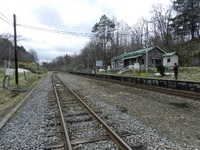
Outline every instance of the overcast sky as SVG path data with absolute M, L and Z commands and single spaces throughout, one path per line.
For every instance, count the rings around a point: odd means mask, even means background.
M 19 46 L 23 45 L 26 50 L 34 49 L 37 53 L 40 61 L 49 61 L 53 59 L 58 56 L 63 56 L 66 54 L 71 55 L 75 54 L 79 54 L 80 50 L 86 45 L 89 40 L 89 35 L 91 34 L 91 30 L 95 23 L 99 22 L 100 17 L 104 14 L 111 19 L 114 17 L 119 21 L 123 21 L 122 20 L 131 26 L 135 24 L 141 17 L 148 18 L 150 17 L 150 11 L 153 4 L 162 4 L 165 6 L 169 5 L 170 0 L 0 0 L 0 34 L 5 33 L 9 33 L 13 34 L 13 27 L 9 24 L 12 24 L 13 20 L 13 14 L 15 14 L 17 19 L 17 35 L 21 35 L 24 39 L 24 40 L 17 42 Z M 65 34 L 58 33 L 58 31 L 64 31 Z

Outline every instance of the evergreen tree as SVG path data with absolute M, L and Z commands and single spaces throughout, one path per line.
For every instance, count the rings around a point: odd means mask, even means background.
M 115 24 L 105 15 L 103 15 L 100 19 L 100 21 L 94 25 L 93 29 L 92 30 L 93 34 L 94 32 L 96 36 L 102 38 L 106 38 L 108 41 L 111 37 L 111 33 L 112 34 L 114 27 L 115 29 Z
M 97 37 L 99 37 L 100 41 L 99 45 L 100 44 L 102 44 L 102 51 L 103 53 L 102 60 L 103 58 L 104 68 L 107 64 L 108 66 L 109 59 L 110 58 L 106 57 L 106 52 L 107 52 L 106 48 L 106 44 L 110 41 L 112 40 L 112 34 L 114 30 L 115 26 L 114 22 L 109 19 L 106 15 L 103 15 L 100 19 L 100 21 L 94 25 L 93 29 L 92 27 L 92 32 L 95 33 L 96 38 Z
M 173 21 L 172 26 L 177 34 L 181 34 L 188 37 L 189 35 L 191 39 L 194 39 L 196 37 L 200 38 L 199 30 L 200 24 L 200 1 L 198 0 L 174 0 L 173 3 L 173 8 L 177 13 L 177 15 L 171 20 Z

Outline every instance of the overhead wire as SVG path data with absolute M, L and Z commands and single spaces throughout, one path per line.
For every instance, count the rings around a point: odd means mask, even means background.
M 1 11 L 0 13 L 4 18 L 3 18 L 0 16 L 0 19 L 1 19 L 8 24 L 13 27 L 13 25 L 12 22 Z M 10 61 L 10 56 L 11 56 L 11 49 L 9 49 L 9 61 Z M 4 18 L 6 18 L 4 19 Z M 6 19 L 6 20 L 5 20 Z
M 79 32 L 75 32 L 63 30 L 59 30 L 47 28 L 45 28 L 33 26 L 21 24 L 15 24 L 18 26 L 23 27 L 29 29 L 41 31 L 53 33 L 64 34 L 75 36 L 82 36 L 89 37 L 93 37 L 93 35 L 89 33 Z M 44 22 L 43 20 L 42 24 L 51 25 L 59 27 L 65 27 L 69 28 L 70 31 L 72 27 L 73 28 L 80 29 L 84 29 L 88 30 L 89 28 L 81 26 L 73 26 L 61 24 L 54 23 L 48 22 Z M 0 11 L 0 15 L 2 15 L 3 17 L 0 16 L 0 20 L 1 19 L 8 24 L 12 26 L 13 26 L 12 22 L 1 12 Z M 41 22 L 36 22 L 39 23 L 41 24 Z M 19 20 L 19 18 L 16 19 Z
M 3 18 L 0 16 L 0 19 L 1 19 L 6 22 L 7 24 L 11 25 L 12 27 L 13 25 L 12 22 L 1 11 L 0 13 L 4 18 Z M 10 66 L 12 65 L 10 64 L 10 59 L 11 59 L 11 49 L 9 48 L 9 57 L 8 56 L 9 64 Z M 4 18 L 6 18 L 4 19 Z M 5 20 L 6 19 L 6 20 Z
M 55 23 L 43 21 L 42 22 L 40 21 L 32 21 L 30 22 L 37 23 L 45 25 L 49 25 L 57 27 L 64 27 L 65 29 L 65 27 L 69 28 L 82 29 L 91 30 L 91 28 L 87 26 L 76 25 L 70 24 L 72 25 L 68 24 L 70 25 L 62 24 Z M 21 22 L 23 20 L 17 19 Z
M 24 27 L 24 28 L 36 30 L 41 31 L 53 33 L 64 34 L 76 36 L 82 36 L 89 37 L 93 37 L 93 34 L 88 33 L 76 32 L 67 31 L 63 30 L 59 30 L 47 28 L 38 27 L 26 25 L 21 24 L 17 24 L 17 26 Z
M 93 37 L 94 37 L 94 34 L 85 32 L 75 32 L 65 30 L 61 30 L 46 28 L 34 26 L 26 25 L 21 23 L 19 24 L 20 23 L 16 24 L 17 26 L 29 29 L 41 31 L 53 33 L 62 34 L 70 35 L 75 36 Z M 73 26 L 68 25 L 60 24 L 49 22 L 44 22 L 43 20 L 42 24 L 46 25 L 50 25 L 58 27 L 63 27 L 63 28 L 67 27 L 68 29 L 69 30 L 73 29 L 71 28 L 80 29 L 87 29 L 85 30 L 91 29 L 83 26 L 75 26 L 71 25 Z M 1 19 L 8 24 L 12 26 L 13 26 L 12 22 L 2 13 L 0 11 L 0 13 L 3 17 L 0 16 L 0 20 Z M 36 22 L 41 24 L 41 22 L 37 22 L 39 21 Z M 19 18 L 16 19 L 19 20 Z
M 2 19 L 5 22 L 10 25 L 13 26 L 12 22 L 3 13 L 0 12 L 0 13 L 4 18 L 0 17 L 0 19 Z M 4 19 L 4 18 L 6 18 Z M 6 20 L 5 19 L 6 19 Z
M 81 36 L 90 37 L 94 37 L 94 35 L 91 31 L 91 28 L 87 26 L 79 25 L 67 24 L 61 24 L 53 22 L 49 20 L 41 20 L 43 21 L 36 20 L 38 21 L 29 20 L 28 23 L 30 24 L 30 22 L 35 23 L 33 24 L 37 23 L 37 25 L 31 25 L 27 25 L 27 21 L 23 19 L 17 18 L 17 19 L 20 23 L 16 24 L 19 26 L 29 29 L 43 31 L 52 33 L 65 34 L 75 36 Z M 41 24 L 46 26 L 50 26 L 52 27 L 42 28 L 44 27 L 39 27 L 37 26 L 41 26 Z M 51 29 L 53 28 L 59 28 L 57 29 Z M 74 32 L 71 30 L 75 30 Z
M 63 28 L 65 31 L 66 27 L 68 30 L 78 29 L 79 30 L 84 30 L 88 31 L 89 30 L 90 32 L 92 27 L 87 27 L 90 25 L 85 26 L 84 24 L 84 26 L 82 25 L 66 24 L 61 23 L 61 24 L 56 22 L 56 23 L 49 20 L 41 20 L 43 21 L 39 20 L 35 21 L 25 18 L 27 19 L 19 18 L 17 16 L 17 21 L 21 23 L 18 24 L 24 24 L 22 25 L 26 24 L 27 26 L 27 21 L 30 25 L 30 22 L 32 27 L 34 23 L 35 24 L 37 24 L 33 26 L 40 26 L 41 24 L 46 26 L 50 26 L 54 28 Z
M 10 21 L 1 11 L 0 14 L 10 22 L 12 23 L 12 21 Z

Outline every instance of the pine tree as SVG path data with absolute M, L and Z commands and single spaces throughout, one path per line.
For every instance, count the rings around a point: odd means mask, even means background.
M 111 34 L 112 34 L 114 27 L 115 29 L 115 24 L 105 15 L 103 15 L 100 19 L 100 21 L 94 25 L 93 29 L 92 30 L 93 34 L 94 32 L 96 36 L 102 38 L 106 38 L 108 41 L 110 37 L 111 39 Z
M 92 32 L 95 33 L 96 38 L 97 37 L 99 37 L 100 41 L 99 45 L 100 44 L 102 44 L 102 50 L 103 55 L 102 57 L 103 63 L 104 69 L 105 67 L 108 63 L 110 59 L 107 57 L 106 56 L 107 51 L 106 48 L 106 44 L 112 40 L 112 34 L 114 30 L 115 26 L 114 22 L 109 19 L 106 15 L 103 15 L 100 19 L 100 21 L 94 25 L 93 29 L 92 27 Z
M 173 3 L 173 9 L 177 12 L 176 16 L 171 20 L 173 21 L 172 26 L 176 32 L 176 34 L 181 34 L 185 36 L 190 36 L 192 40 L 193 39 L 196 37 L 200 38 L 199 30 L 200 26 L 200 1 L 198 0 L 174 0 Z

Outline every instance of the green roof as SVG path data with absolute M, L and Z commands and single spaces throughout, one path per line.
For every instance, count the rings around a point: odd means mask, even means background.
M 165 57 L 169 57 L 174 55 L 178 53 L 175 52 L 169 52 L 171 53 L 166 53 L 162 56 Z
M 166 52 L 157 46 L 153 46 L 155 47 L 151 47 L 138 50 L 126 53 L 113 57 L 111 60 L 112 61 L 123 59 L 134 58 L 141 56 L 145 53 L 150 51 L 154 49 L 154 48 L 158 48 L 159 49 L 165 53 L 166 53 Z

